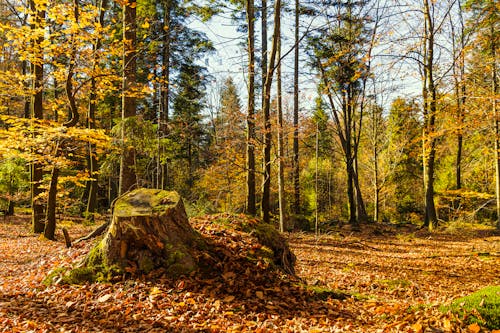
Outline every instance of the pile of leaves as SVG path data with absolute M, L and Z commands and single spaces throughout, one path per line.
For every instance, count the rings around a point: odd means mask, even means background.
M 428 331 L 461 332 L 488 332 L 485 328 L 473 326 L 454 314 L 439 312 L 439 306 L 482 287 L 499 283 L 500 271 L 498 257 L 491 255 L 498 250 L 499 236 L 489 235 L 462 238 L 450 235 L 431 235 L 406 232 L 399 234 L 389 229 L 374 233 L 371 229 L 358 234 L 333 233 L 317 237 L 309 234 L 288 234 L 292 250 L 297 255 L 296 277 L 275 268 L 273 262 L 258 254 L 269 250 L 259 242 L 256 233 L 247 233 L 245 226 L 255 222 L 242 216 L 218 215 L 194 219 L 191 224 L 217 249 L 218 257 L 205 259 L 215 269 L 176 280 L 167 279 L 160 271 L 154 271 L 148 276 L 139 276 L 114 282 L 79 285 L 43 285 L 42 281 L 54 267 L 69 266 L 81 259 L 96 241 L 88 240 L 66 250 L 62 237 L 60 242 L 45 241 L 29 233 L 29 220 L 17 216 L 0 223 L 0 330 L 12 332 L 36 331 L 41 332 L 142 332 L 220 332 L 423 332 Z M 68 229 L 75 238 L 88 232 L 92 228 L 75 225 Z M 476 255 L 488 252 L 491 256 Z

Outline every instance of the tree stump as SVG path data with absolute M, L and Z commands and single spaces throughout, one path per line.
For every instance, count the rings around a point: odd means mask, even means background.
M 115 202 L 112 221 L 108 230 L 104 237 L 89 253 L 82 263 L 81 268 L 86 268 L 94 272 L 111 274 L 127 272 L 134 273 L 148 273 L 154 269 L 163 268 L 170 276 L 177 276 L 188 273 L 197 268 L 197 251 L 206 247 L 205 240 L 190 226 L 182 200 L 176 192 L 153 189 L 137 189 L 121 197 Z

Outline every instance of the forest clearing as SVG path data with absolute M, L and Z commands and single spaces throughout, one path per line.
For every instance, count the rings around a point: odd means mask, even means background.
M 293 0 L 159 0 L 0 0 L 0 331 L 13 332 L 489 332 L 500 333 L 500 42 L 500 0 Z M 106 234 L 83 240 L 92 230 L 103 230 Z
M 448 229 L 430 233 L 410 225 L 365 225 L 360 233 L 337 229 L 316 237 L 311 233 L 290 233 L 286 235 L 297 258 L 295 278 L 285 277 L 256 263 L 251 271 L 236 259 L 241 251 L 253 245 L 232 232 L 214 231 L 217 225 L 213 219 L 232 218 L 229 214 L 191 218 L 191 223 L 203 236 L 225 247 L 230 254 L 219 275 L 206 278 L 194 274 L 173 280 L 155 274 L 107 283 L 45 286 L 42 282 L 53 268 L 77 262 L 96 241 L 87 240 L 66 249 L 62 234 L 57 234 L 58 241 L 47 241 L 30 231 L 30 216 L 17 215 L 0 220 L 0 330 L 8 332 L 195 332 L 480 332 L 491 332 L 487 328 L 468 323 L 458 316 L 439 310 L 441 306 L 485 287 L 500 284 L 500 235 L 492 229 Z M 84 235 L 96 227 L 66 221 L 62 223 L 74 238 Z

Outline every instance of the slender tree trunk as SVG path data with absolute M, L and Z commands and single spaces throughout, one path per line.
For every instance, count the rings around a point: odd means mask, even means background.
M 378 130 L 375 128 L 373 133 L 375 138 L 373 148 L 374 170 L 373 169 L 374 185 L 374 211 L 373 218 L 375 223 L 379 222 L 379 214 L 380 202 L 379 195 L 380 191 L 379 178 L 378 152 L 377 143 Z
M 255 25 L 254 4 L 253 0 L 246 0 L 246 10 L 248 29 L 248 96 L 247 131 L 246 145 L 247 145 L 246 157 L 247 171 L 246 183 L 247 187 L 246 204 L 246 212 L 251 215 L 256 215 L 256 211 L 255 174 L 255 121 L 254 117 L 255 113 L 255 34 L 254 29 Z
M 24 100 L 24 118 L 31 118 L 31 98 L 30 97 L 25 95 Z M 29 67 L 28 61 L 24 60 L 22 62 L 22 75 L 24 76 L 28 74 L 28 65 Z M 30 87 L 26 84 L 25 87 L 27 89 Z
M 455 23 L 450 14 L 450 23 L 452 38 L 452 53 L 456 60 L 452 67 L 454 83 L 455 97 L 457 112 L 456 118 L 457 122 L 456 140 L 457 145 L 456 150 L 455 173 L 455 186 L 457 190 L 462 189 L 462 181 L 461 177 L 463 142 L 463 128 L 465 108 L 466 98 L 465 69 L 465 50 L 466 44 L 465 37 L 464 24 L 462 12 L 462 7 L 460 2 L 457 2 L 460 28 L 459 26 L 459 40 L 460 42 L 458 50 L 456 43 Z M 458 201 L 453 206 L 458 207 L 459 203 Z
M 279 206 L 279 228 L 282 233 L 286 228 L 286 215 L 285 187 L 284 164 L 284 140 L 283 121 L 282 98 L 282 89 L 281 66 L 281 61 L 279 61 L 277 68 L 277 121 L 278 129 L 277 133 L 278 137 L 278 157 L 279 161 L 278 168 L 278 184 Z M 279 32 L 277 50 L 277 58 L 281 59 L 281 35 Z M 277 31 L 281 31 L 280 26 Z M 280 13 L 275 14 L 280 16 Z
M 315 144 L 315 234 L 317 238 L 319 235 L 319 122 L 316 123 Z
M 88 181 L 89 185 L 86 213 L 86 218 L 92 220 L 93 220 L 93 214 L 97 208 L 98 173 L 99 167 L 95 154 L 95 146 L 89 142 L 88 149 L 89 147 L 89 156 L 88 161 L 89 173 L 91 180 Z M 88 111 L 88 129 L 96 129 L 95 122 L 96 122 L 95 115 L 97 104 L 96 85 L 97 83 L 95 78 L 92 78 L 90 84 L 89 104 Z M 107 7 L 107 0 L 100 0 L 99 9 L 99 15 L 98 22 L 102 27 L 104 24 L 104 14 Z M 101 46 L 101 41 L 100 37 L 97 37 L 94 43 L 94 49 L 93 70 L 97 69 L 98 61 L 97 53 Z
M 270 100 L 272 80 L 275 67 L 277 49 L 279 41 L 280 31 L 280 22 L 281 0 L 275 0 L 275 15 L 273 39 L 271 53 L 267 70 L 264 88 L 264 101 L 262 109 L 263 109 L 264 121 L 264 171 L 263 188 L 261 205 L 263 222 L 270 223 L 270 195 L 271 173 L 271 160 L 270 162 L 272 136 L 271 132 L 270 109 Z
M 43 174 L 41 163 L 35 162 L 30 165 L 31 171 L 31 191 L 32 213 L 32 228 L 34 233 L 42 233 L 44 229 L 44 207 L 40 200 L 39 196 L 42 192 L 41 185 Z M 31 111 L 31 118 L 39 119 L 43 119 L 43 56 L 39 50 L 40 53 L 36 55 L 36 59 L 32 63 L 33 85 L 34 94 L 31 99 L 30 105 Z M 31 10 L 35 16 L 31 26 L 33 30 L 40 29 L 42 28 L 42 23 L 45 18 L 45 11 L 36 9 L 35 2 L 34 0 L 30 0 L 30 6 Z M 35 50 L 38 49 L 43 41 L 43 36 L 39 36 L 33 40 Z
M 265 222 L 270 222 L 270 196 L 271 174 L 271 167 L 270 162 L 271 156 L 271 135 L 270 108 L 266 105 L 267 101 L 267 94 L 271 94 L 267 89 L 267 82 L 268 70 L 267 63 L 268 59 L 267 50 L 267 0 L 261 0 L 261 59 L 262 87 L 262 110 L 264 126 L 263 141 L 263 163 L 262 167 L 263 171 L 261 204 L 261 211 L 262 217 Z
M 294 213 L 299 215 L 301 211 L 300 198 L 300 177 L 299 154 L 299 19 L 300 13 L 299 0 L 295 0 L 295 26 L 294 37 L 295 41 L 294 58 L 294 86 L 293 109 L 293 124 L 294 128 L 293 137 L 293 173 L 294 195 Z
M 342 106 L 344 110 L 345 119 L 343 124 L 344 128 L 343 132 L 345 133 L 344 154 L 346 165 L 347 186 L 347 190 L 349 209 L 349 224 L 354 227 L 358 226 L 358 222 L 356 214 L 356 203 L 354 189 L 354 161 L 352 149 L 352 136 L 351 132 L 352 126 L 352 117 L 351 108 L 349 105 L 349 99 L 345 91 L 342 96 L 343 101 Z
M 62 125 L 65 127 L 75 127 L 79 120 L 79 115 L 75 98 L 75 94 L 73 86 L 73 76 L 75 75 L 76 53 L 75 37 L 74 34 L 71 38 L 71 52 L 68 63 L 68 71 L 65 88 L 69 106 L 69 119 Z M 44 237 L 51 240 L 55 239 L 56 218 L 57 200 L 57 188 L 60 171 L 58 166 L 54 166 L 52 170 L 47 203 L 46 220 L 44 231 Z M 79 22 L 79 4 L 78 0 L 73 0 L 74 21 L 77 25 Z M 59 142 L 57 142 L 55 149 L 54 155 L 56 158 L 59 154 Z
M 358 221 L 356 215 L 356 203 L 354 189 L 354 173 L 353 162 L 350 157 L 346 162 L 347 187 L 348 203 L 349 207 L 349 224 L 353 227 L 358 227 Z
M 496 50 L 495 31 L 493 24 L 491 26 L 491 50 L 492 62 L 491 66 L 492 70 L 492 89 L 493 99 L 492 104 L 495 126 L 495 164 L 496 196 L 497 222 L 496 226 L 499 231 L 500 229 L 500 118 L 498 112 L 498 79 L 496 58 L 497 54 Z
M 51 240 L 55 240 L 56 219 L 57 199 L 57 187 L 59 175 L 59 167 L 53 167 L 51 175 L 51 179 L 49 187 L 47 204 L 46 221 L 44 232 L 44 238 Z M 56 150 L 60 149 L 58 148 L 59 144 L 57 144 Z
M 437 215 L 434 200 L 434 170 L 436 147 L 436 140 L 434 136 L 435 132 L 435 121 L 437 109 L 436 100 L 436 88 L 434 82 L 433 72 L 434 60 L 434 27 L 431 14 L 431 10 L 429 0 L 424 0 L 425 37 L 426 49 L 424 64 L 424 84 L 426 84 L 424 99 L 424 107 L 426 108 L 424 120 L 424 163 L 425 205 L 425 216 L 424 225 L 428 227 L 431 232 L 437 225 Z
M 122 120 L 125 120 L 136 115 L 136 103 L 134 95 L 134 86 L 136 82 L 136 1 L 132 0 L 123 6 L 123 64 L 122 103 Z M 125 147 L 121 157 L 120 168 L 119 195 L 131 190 L 136 184 L 136 179 L 134 167 L 135 161 L 133 148 Z M 127 139 L 125 133 L 125 126 L 122 126 L 122 140 L 124 144 Z
M 170 0 L 166 0 L 164 6 L 165 6 L 164 11 L 163 25 L 167 27 L 164 33 L 163 41 L 162 64 L 163 64 L 161 90 L 161 110 L 159 128 L 159 133 L 162 137 L 168 134 L 169 113 L 170 85 L 170 72 L 171 42 L 171 9 L 172 5 Z M 161 164 L 162 183 L 158 188 L 165 189 L 169 187 L 169 179 L 167 161 L 166 161 Z

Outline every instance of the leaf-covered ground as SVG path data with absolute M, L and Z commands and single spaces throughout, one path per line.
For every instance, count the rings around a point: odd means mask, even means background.
M 61 235 L 58 242 L 41 240 L 29 233 L 29 218 L 17 216 L 0 221 L 0 331 L 11 332 L 197 332 L 464 332 L 488 332 L 485 328 L 468 325 L 451 314 L 439 312 L 439 307 L 485 286 L 500 284 L 500 237 L 492 232 L 481 230 L 458 233 L 429 233 L 408 228 L 398 229 L 386 226 L 367 227 L 362 233 L 337 231 L 317 237 L 305 233 L 289 234 L 289 240 L 297 258 L 296 272 L 299 278 L 288 278 L 272 270 L 266 261 L 248 259 L 257 249 L 253 238 L 246 234 L 211 223 L 212 217 L 193 219 L 194 226 L 219 249 L 223 259 L 218 261 L 212 275 L 203 277 L 194 275 L 173 282 L 161 276 L 161 272 L 154 272 L 149 276 L 103 284 L 43 286 L 42 281 L 53 268 L 74 263 L 90 249 L 94 241 L 86 241 L 66 250 Z M 75 239 L 93 228 L 74 225 L 69 229 Z M 231 224 L 231 217 L 224 217 Z

